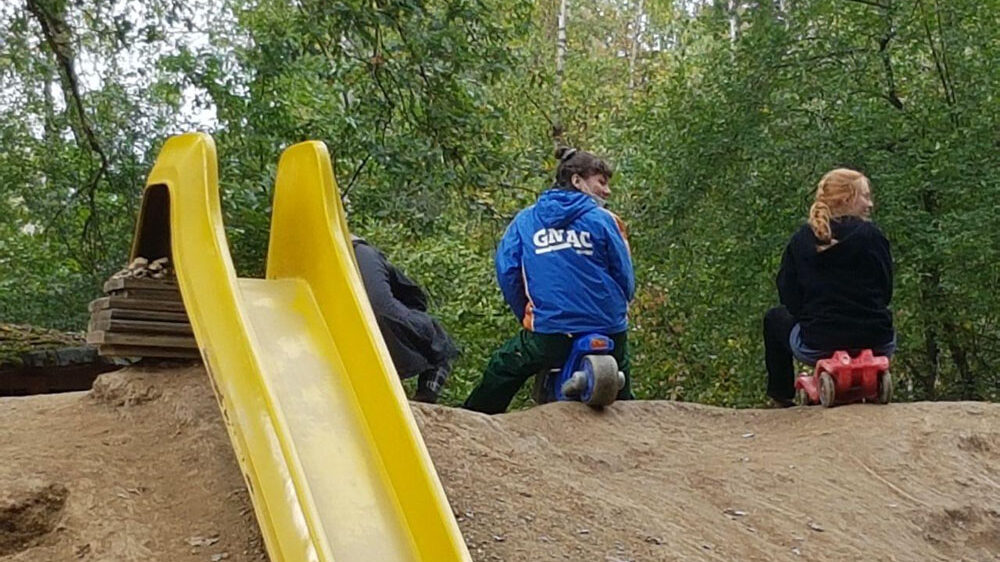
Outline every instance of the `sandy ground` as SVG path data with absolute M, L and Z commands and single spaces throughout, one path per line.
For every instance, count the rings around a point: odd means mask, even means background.
M 205 373 L 200 366 L 166 370 L 133 369 L 101 375 L 91 393 L 83 392 L 0 399 L 0 561 L 111 561 L 266 560 L 248 496 Z M 62 503 L 53 492 L 62 492 Z
M 739 411 L 667 402 L 634 402 L 594 412 L 578 404 L 555 404 L 502 416 L 489 417 L 444 407 L 414 405 L 414 412 L 475 560 L 591 560 L 612 562 L 634 560 L 1000 560 L 1000 404 L 935 403 Z M 101 376 L 93 392 L 0 400 L 0 561 L 266 560 L 244 487 L 202 368 L 133 369 Z

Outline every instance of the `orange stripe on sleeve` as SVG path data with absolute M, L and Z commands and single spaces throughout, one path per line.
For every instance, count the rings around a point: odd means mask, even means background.
M 534 319 L 533 310 L 534 307 L 528 287 L 528 282 L 522 261 L 522 266 L 521 268 L 524 290 L 527 301 L 525 307 L 525 311 L 522 323 L 523 327 L 528 330 L 534 332 Z
M 625 243 L 627 249 L 631 252 L 627 225 L 618 215 L 605 208 L 601 208 L 606 212 L 611 215 L 614 220 L 619 232 L 622 236 Z

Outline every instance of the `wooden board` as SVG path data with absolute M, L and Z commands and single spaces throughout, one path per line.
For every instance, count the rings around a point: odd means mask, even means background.
M 163 322 L 139 320 L 127 320 L 108 318 L 93 318 L 90 323 L 88 331 L 99 331 L 129 333 L 140 333 L 193 336 L 193 332 L 189 323 Z
M 129 278 L 112 278 L 105 282 L 103 289 L 105 293 L 109 293 L 113 291 L 129 289 L 145 289 L 175 291 L 179 290 L 176 282 L 173 278 L 169 279 Z
M 153 347 L 197 349 L 197 343 L 194 337 L 190 337 L 166 335 L 140 334 L 110 332 L 104 331 L 94 331 L 87 334 L 87 343 L 94 344 L 127 345 Z
M 97 299 L 91 302 L 88 308 L 90 313 L 111 308 L 133 309 L 172 312 L 185 312 L 183 302 L 157 300 L 151 299 L 138 299 L 115 296 L 110 296 Z
M 185 312 L 169 312 L 113 308 L 111 309 L 99 310 L 93 313 L 91 317 L 91 322 L 114 319 L 132 320 L 164 322 L 188 324 L 189 320 Z
M 182 302 L 182 298 L 179 291 L 175 291 L 156 289 L 123 289 L 110 292 L 108 296 L 113 296 L 132 299 L 147 300 L 153 300 Z
M 102 345 L 98 347 L 100 356 L 123 357 L 147 357 L 166 358 L 189 359 L 200 359 L 200 352 L 196 349 L 167 348 L 153 347 L 149 347 L 134 345 Z

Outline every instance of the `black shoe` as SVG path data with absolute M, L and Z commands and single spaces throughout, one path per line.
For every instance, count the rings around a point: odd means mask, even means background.
M 421 388 L 416 391 L 414 395 L 413 400 L 418 402 L 431 404 L 435 404 L 439 398 L 438 394 L 426 389 Z
M 792 399 L 769 397 L 770 401 L 768 408 L 786 408 L 791 407 L 796 405 L 795 401 Z
M 414 396 L 415 401 L 433 404 L 437 402 L 441 390 L 450 372 L 449 366 L 445 364 L 430 369 L 422 373 L 418 376 L 417 387 Z

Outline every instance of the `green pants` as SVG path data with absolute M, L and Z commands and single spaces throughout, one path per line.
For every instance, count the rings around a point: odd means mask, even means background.
M 463 405 L 465 408 L 489 414 L 505 412 L 513 398 L 524 382 L 539 373 L 562 367 L 572 348 L 573 337 L 563 334 L 541 334 L 522 329 L 518 334 L 509 340 L 491 356 L 481 381 L 473 390 Z M 633 400 L 630 381 L 630 364 L 628 356 L 627 331 L 608 336 L 614 341 L 613 355 L 625 377 L 626 383 L 617 396 L 618 400 Z

